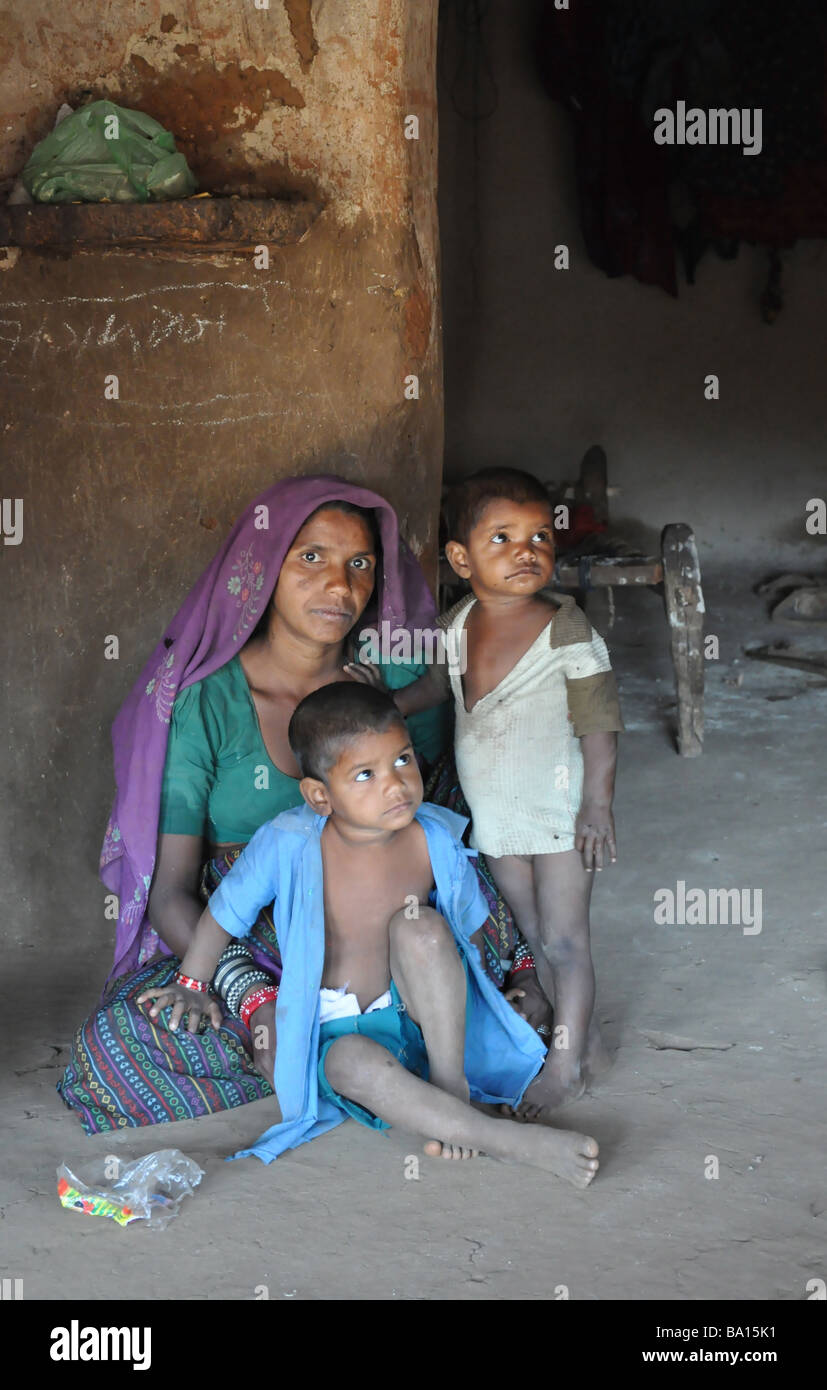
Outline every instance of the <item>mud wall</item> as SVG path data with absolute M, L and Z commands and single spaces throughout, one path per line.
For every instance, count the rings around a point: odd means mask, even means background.
M 437 1 L 270 0 L 269 8 L 228 0 L 160 0 L 103 8 L 92 0 L 31 0 L 0 11 L 0 177 L 7 192 L 37 140 L 50 131 L 59 105 L 103 97 L 146 111 L 173 131 L 204 191 L 227 196 L 313 199 L 323 210 L 299 244 L 271 248 L 269 269 L 257 269 L 250 254 L 0 252 L 1 497 L 24 501 L 21 543 L 0 543 L 0 583 L 3 595 L 3 685 L 10 753 L 9 792 L 0 815 L 16 910 L 5 917 L 13 942 L 88 950 L 95 969 L 107 966 L 111 924 L 105 922 L 96 862 L 112 791 L 109 724 L 152 645 L 244 502 L 275 479 L 295 473 L 332 470 L 382 491 L 398 509 L 408 539 L 432 576 L 442 440 L 434 61 Z M 405 115 L 419 117 L 419 139 L 405 139 Z M 405 377 L 419 378 L 419 399 L 405 399 Z M 119 659 L 107 661 L 105 638 L 119 636 Z M 106 398 L 105 377 L 118 377 L 118 399 Z

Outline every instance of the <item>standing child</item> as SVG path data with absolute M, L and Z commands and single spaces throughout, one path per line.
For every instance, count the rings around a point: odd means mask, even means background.
M 468 1158 L 481 1149 L 495 1157 L 533 1164 L 585 1188 L 597 1172 L 597 1144 L 587 1136 L 514 1122 L 478 1112 L 469 1100 L 516 1105 L 543 1062 L 546 1050 L 533 1029 L 510 1008 L 483 969 L 478 932 L 489 912 L 459 837 L 468 822 L 443 808 L 422 803 L 422 783 L 406 726 L 389 695 L 351 681 L 329 683 L 303 699 L 289 725 L 289 743 L 302 773 L 303 809 L 284 812 L 258 830 L 210 900 L 172 983 L 145 990 L 137 1002 L 152 1001 L 151 1016 L 171 1004 L 168 1026 L 177 1029 L 186 1013 L 190 1032 L 206 1017 L 217 1027 L 222 1013 L 209 988 L 220 956 L 232 937 L 246 937 L 263 906 L 272 902 L 283 968 L 276 1005 L 276 1037 L 260 1040 L 273 1057 L 278 1122 L 251 1149 L 266 1161 L 350 1116 L 375 1129 L 398 1125 L 429 1139 L 425 1152 L 449 1158 Z
M 582 1093 L 589 1078 L 605 1064 L 606 1056 L 593 1014 L 595 985 L 590 949 L 589 906 L 594 871 L 617 859 L 612 809 L 618 731 L 623 728 L 607 647 L 570 596 L 542 594 L 554 574 L 553 514 L 547 493 L 539 480 L 519 470 L 500 468 L 479 471 L 455 488 L 449 499 L 447 557 L 455 572 L 470 583 L 472 592 L 439 620 L 442 627 L 453 630 L 452 652 L 464 644 L 465 671 L 450 670 L 456 717 L 455 753 L 459 781 L 472 813 L 472 844 L 485 854 L 492 875 L 534 953 L 538 978 L 554 1009 L 554 1036 L 543 1070 L 527 1090 L 518 1114 L 533 1119 Z M 447 667 L 434 665 L 426 676 L 396 695 L 398 707 L 407 715 L 446 696 Z

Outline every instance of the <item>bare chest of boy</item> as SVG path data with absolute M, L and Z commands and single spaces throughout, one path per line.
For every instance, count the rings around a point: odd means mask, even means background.
M 426 904 L 434 882 L 424 831 L 416 820 L 385 845 L 355 850 L 331 838 L 326 844 L 322 835 L 325 921 L 325 959 L 322 986 L 332 989 L 348 984 L 363 1010 L 390 987 L 389 924 L 392 915 L 415 901 Z
M 467 646 L 467 667 L 463 677 L 463 689 L 466 710 L 470 711 L 476 703 L 496 688 L 532 646 L 541 632 L 546 628 L 553 617 L 556 608 L 542 600 L 536 607 L 532 607 L 526 614 L 515 617 L 506 613 L 496 618 L 486 617 L 480 610 L 479 604 L 474 606 L 466 622 Z

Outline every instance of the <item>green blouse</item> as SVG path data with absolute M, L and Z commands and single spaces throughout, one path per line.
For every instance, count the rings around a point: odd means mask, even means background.
M 160 833 L 200 835 L 211 843 L 246 843 L 260 826 L 283 811 L 302 803 L 298 780 L 277 769 L 267 753 L 250 689 L 237 654 L 222 668 L 178 694 L 174 704 L 162 787 L 159 828 Z M 414 748 L 430 762 L 444 750 L 449 736 L 450 705 L 442 705 L 407 719 Z M 424 673 L 425 665 L 380 664 L 387 687 L 402 688 Z

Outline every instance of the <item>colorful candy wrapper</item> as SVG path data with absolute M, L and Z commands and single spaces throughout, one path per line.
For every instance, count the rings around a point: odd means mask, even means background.
M 165 1227 L 177 1214 L 184 1197 L 192 1194 L 204 1175 L 202 1168 L 177 1150 L 163 1150 L 129 1162 L 111 1154 L 95 1161 L 84 1182 L 63 1164 L 57 1170 L 57 1191 L 61 1206 L 87 1214 L 114 1219 L 122 1227 L 136 1220 L 145 1220 L 148 1227 L 156 1229 Z
M 89 1193 L 86 1190 L 86 1195 L 70 1184 L 64 1177 L 60 1177 L 57 1186 L 58 1194 L 61 1205 L 67 1208 L 80 1210 L 87 1214 L 114 1218 L 122 1227 L 139 1218 L 128 1206 L 120 1204 L 100 1194 Z

